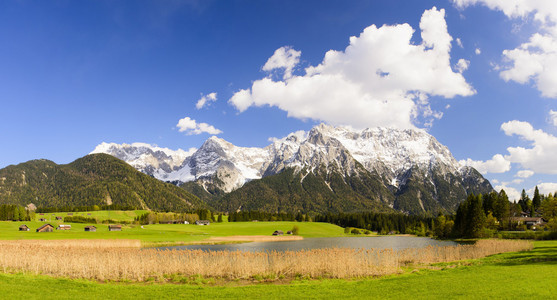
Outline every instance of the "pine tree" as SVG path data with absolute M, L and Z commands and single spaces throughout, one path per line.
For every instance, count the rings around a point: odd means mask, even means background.
M 541 203 L 541 197 L 537 185 L 535 188 L 534 195 L 532 200 L 532 204 L 531 217 L 534 217 L 535 215 L 536 210 L 540 207 Z

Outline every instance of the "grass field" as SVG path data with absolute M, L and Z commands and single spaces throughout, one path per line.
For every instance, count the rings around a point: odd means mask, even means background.
M 208 226 L 201 226 L 189 224 L 163 224 L 143 225 L 143 229 L 140 225 L 124 225 L 122 232 L 109 232 L 107 224 L 94 224 L 97 228 L 97 232 L 85 232 L 84 227 L 92 224 L 70 223 L 73 229 L 66 231 L 56 231 L 48 233 L 36 233 L 35 229 L 46 223 L 50 223 L 55 227 L 59 224 L 67 224 L 60 221 L 49 222 L 18 222 L 2 221 L 0 225 L 0 239 L 100 239 L 138 239 L 146 246 L 160 244 L 175 244 L 199 242 L 213 237 L 239 235 L 270 235 L 276 230 L 281 230 L 285 232 L 292 229 L 295 225 L 299 227 L 299 234 L 304 237 L 324 237 L 345 236 L 343 229 L 338 226 L 326 223 L 302 222 L 233 222 L 213 223 Z M 28 232 L 18 232 L 18 226 L 25 224 L 32 229 Z
M 535 243 L 534 251 L 500 254 L 477 260 L 455 263 L 436 264 L 432 269 L 408 270 L 405 274 L 386 277 L 346 280 L 309 280 L 299 279 L 285 284 L 244 282 L 240 281 L 227 283 L 223 285 L 201 278 L 192 278 L 187 284 L 127 283 L 98 283 L 93 281 L 64 279 L 24 274 L 0 274 L 0 292 L 3 298 L 13 299 L 175 299 L 180 297 L 210 299 L 299 299 L 329 299 L 333 298 L 354 299 L 442 299 L 467 298 L 484 299 L 488 298 L 511 299 L 531 297 L 537 299 L 557 299 L 557 241 L 541 241 Z

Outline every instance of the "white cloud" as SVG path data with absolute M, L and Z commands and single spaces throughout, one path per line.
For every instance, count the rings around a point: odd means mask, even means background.
M 457 44 L 460 48 L 463 48 L 463 46 L 462 42 L 460 38 L 456 38 L 455 40 Z
M 294 68 L 293 62 L 298 62 L 299 57 L 296 53 L 288 55 L 290 48 L 279 48 L 265 65 L 263 70 L 271 70 L 278 67 L 285 68 L 285 76 L 283 80 L 275 81 L 270 77 L 257 80 L 252 84 L 251 88 L 240 90 L 231 97 L 229 101 L 240 113 L 252 106 L 274 106 L 287 112 L 289 117 L 322 121 L 337 125 L 350 125 L 357 128 L 380 126 L 403 128 L 413 128 L 420 117 L 425 124 L 440 116 L 439 112 L 432 112 L 427 99 L 432 95 L 448 98 L 473 95 L 475 92 L 462 75 L 451 68 L 450 55 L 452 38 L 447 31 L 447 25 L 444 18 L 445 11 L 434 8 L 424 11 L 420 24 L 422 44 L 417 45 L 411 40 L 415 30 L 408 24 L 377 27 L 373 25 L 368 27 L 357 37 L 351 37 L 349 46 L 343 51 L 329 50 L 320 65 L 307 67 L 303 76 L 292 75 L 289 70 Z
M 470 61 L 463 59 L 459 59 L 456 65 L 455 69 L 460 73 L 462 73 L 469 68 L 470 62 Z
M 471 159 L 463 160 L 459 161 L 461 165 L 470 166 L 474 168 L 479 172 L 483 174 L 492 173 L 503 173 L 509 171 L 511 167 L 511 163 L 507 160 L 500 154 L 496 154 L 490 160 L 484 161 L 476 161 Z
M 517 147 L 510 147 L 506 150 L 510 153 L 504 157 L 510 162 L 520 164 L 523 168 L 528 169 L 536 173 L 551 174 L 557 174 L 557 156 L 554 155 L 557 153 L 557 137 L 549 134 L 541 130 L 535 130 L 530 123 L 515 120 L 501 124 L 501 128 L 507 136 L 517 135 L 522 139 L 531 142 L 531 148 Z
M 301 55 L 301 51 L 295 50 L 288 46 L 285 46 L 278 49 L 274 52 L 273 56 L 269 58 L 263 67 L 262 70 L 269 72 L 276 69 L 284 69 L 283 79 L 287 79 L 292 77 L 292 72 L 295 66 L 299 63 L 299 59 Z
M 549 115 L 551 122 L 554 126 L 557 126 L 557 111 L 550 110 Z
M 502 184 L 501 185 L 497 185 L 493 188 L 498 192 L 502 189 L 506 191 L 505 192 L 507 195 L 509 200 L 512 201 L 517 201 L 520 199 L 521 193 L 516 189 L 512 187 Z
M 515 176 L 521 178 L 528 178 L 534 175 L 535 173 L 533 171 L 529 170 L 521 170 L 520 172 L 519 170 Z
M 481 53 L 481 52 L 480 48 L 476 48 L 475 50 L 475 54 L 478 55 L 482 54 Z
M 539 192 L 542 194 L 546 195 L 550 193 L 553 194 L 557 191 L 557 183 L 540 183 L 538 184 L 537 184 Z M 533 195 L 534 193 L 535 187 L 528 190 L 528 194 Z
M 524 179 L 515 179 L 511 181 L 511 183 L 516 185 L 519 184 L 523 183 L 524 181 Z
M 214 135 L 222 133 L 222 131 L 206 123 L 198 123 L 194 120 L 188 117 L 179 120 L 177 126 L 180 132 L 186 132 L 187 135 L 196 135 L 206 133 Z
M 217 94 L 216 92 L 212 92 L 212 93 L 205 95 L 204 95 L 197 101 L 196 106 L 197 109 L 201 109 L 202 108 L 207 104 L 211 102 L 215 102 L 217 99 Z
M 523 84 L 534 82 L 537 88 L 544 97 L 553 98 L 557 98 L 557 1 L 552 0 L 452 0 L 458 7 L 463 8 L 470 5 L 481 4 L 485 5 L 491 9 L 502 11 L 508 18 L 519 18 L 524 19 L 532 14 L 539 25 L 539 32 L 533 34 L 527 42 L 523 43 L 515 49 L 503 51 L 503 57 L 505 61 L 509 63 L 499 74 L 506 81 L 511 80 Z

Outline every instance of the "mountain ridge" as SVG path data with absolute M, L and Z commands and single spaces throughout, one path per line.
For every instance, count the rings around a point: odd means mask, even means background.
M 211 205 L 229 210 L 242 209 L 234 197 L 245 192 L 236 192 L 246 187 L 256 193 L 258 189 L 281 189 L 269 180 L 263 180 L 271 176 L 278 176 L 286 170 L 292 170 L 292 178 L 305 171 L 305 176 L 300 177 L 301 183 L 311 173 L 321 180 L 335 194 L 328 181 L 329 173 L 339 175 L 346 186 L 359 180 L 354 178 L 374 178 L 366 181 L 380 197 L 366 191 L 364 198 L 370 201 L 370 205 L 355 205 L 350 209 L 371 208 L 375 205 L 384 206 L 408 213 L 416 214 L 421 213 L 454 212 L 459 202 L 464 200 L 469 193 L 488 192 L 493 190 L 492 185 L 475 170 L 460 165 L 447 148 L 424 130 L 418 129 L 371 128 L 360 130 L 319 124 L 307 132 L 299 131 L 274 141 L 265 148 L 238 147 L 220 138 L 213 136 L 208 139 L 179 165 L 166 172 L 160 168 L 145 169 L 147 174 L 159 179 L 180 184 L 191 182 L 197 183 L 207 192 L 220 197 L 206 197 Z M 119 147 L 113 143 L 113 149 L 104 149 L 109 154 L 123 157 L 122 150 L 127 155 L 134 152 L 134 148 Z M 301 197 L 300 193 L 289 192 L 288 197 L 309 201 L 313 192 Z M 262 180 L 267 183 L 254 190 L 248 183 Z M 361 194 L 346 193 L 350 199 L 360 199 Z M 322 206 L 316 211 L 321 212 L 335 210 Z M 375 198 L 387 199 L 380 204 L 376 204 Z M 272 202 L 286 197 L 273 196 Z M 186 184 L 190 192 L 195 188 L 190 184 Z M 358 190 L 351 185 L 352 192 Z M 328 195 L 331 199 L 339 197 Z

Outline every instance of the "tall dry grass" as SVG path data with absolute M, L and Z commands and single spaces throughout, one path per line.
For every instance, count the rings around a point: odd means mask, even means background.
M 259 252 L 225 251 L 207 252 L 199 250 L 172 250 L 138 249 L 139 242 L 122 240 L 104 241 L 0 241 L 0 270 L 7 272 L 29 272 L 35 274 L 104 280 L 125 280 L 142 281 L 150 277 L 162 278 L 176 274 L 185 276 L 200 275 L 206 277 L 217 277 L 233 279 L 260 276 L 275 278 L 283 276 L 288 278 L 298 276 L 338 278 L 346 278 L 392 274 L 400 272 L 402 267 L 408 264 L 426 264 L 478 258 L 504 252 L 529 250 L 533 247 L 531 242 L 516 240 L 482 240 L 473 245 L 463 245 L 447 247 L 430 246 L 425 248 L 400 250 L 384 249 L 351 249 L 341 248 L 278 252 Z

